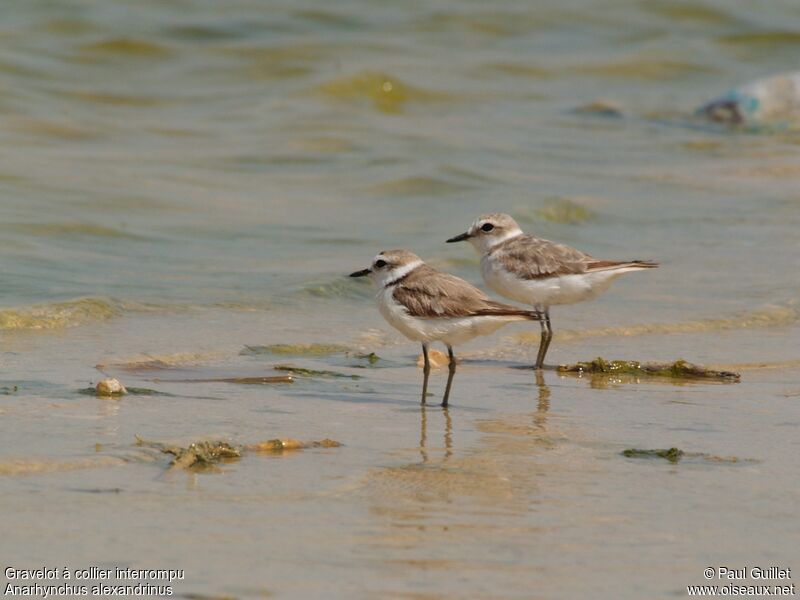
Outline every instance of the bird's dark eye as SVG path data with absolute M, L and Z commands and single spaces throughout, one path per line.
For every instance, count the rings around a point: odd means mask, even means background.
M 374 264 L 375 267 L 379 269 L 384 267 L 387 265 L 386 261 L 382 260 L 377 260 Z
M 489 232 L 493 230 L 494 229 L 494 225 L 490 223 L 486 223 L 481 226 L 481 230 L 484 232 Z

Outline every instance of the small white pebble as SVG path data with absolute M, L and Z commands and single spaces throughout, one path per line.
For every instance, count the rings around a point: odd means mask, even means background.
M 114 378 L 107 378 L 98 382 L 95 389 L 98 395 L 104 396 L 117 395 L 123 395 L 127 393 L 126 388 L 122 385 L 120 381 Z

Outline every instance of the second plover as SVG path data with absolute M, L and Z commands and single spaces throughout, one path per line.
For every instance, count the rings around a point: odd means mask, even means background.
M 552 336 L 549 312 L 550 306 L 573 303 L 591 299 L 605 291 L 615 279 L 625 273 L 658 267 L 656 262 L 638 260 L 626 261 L 599 260 L 577 249 L 528 234 L 524 234 L 513 218 L 506 214 L 496 213 L 479 216 L 466 232 L 447 240 L 447 243 L 469 241 L 481 255 L 481 271 L 485 282 L 495 292 L 508 298 L 534 306 L 542 315 L 540 322 L 542 333 L 535 367 L 541 370 Z
M 524 320 L 539 320 L 539 312 L 526 310 L 491 300 L 482 291 L 460 278 L 436 270 L 424 263 L 418 256 L 407 250 L 390 250 L 381 252 L 374 258 L 370 267 L 353 273 L 351 277 L 369 276 L 378 289 L 376 296 L 380 312 L 390 325 L 412 340 L 421 342 L 424 357 L 422 401 L 425 404 L 430 366 L 428 352 L 430 342 L 441 341 L 447 346 L 449 360 L 449 373 L 441 406 L 447 406 L 453 378 L 456 368 L 453 345 L 465 342 L 477 336 L 490 334 L 507 323 Z

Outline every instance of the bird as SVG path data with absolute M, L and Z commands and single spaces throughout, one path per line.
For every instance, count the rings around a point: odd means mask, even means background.
M 592 299 L 606 290 L 614 280 L 626 273 L 659 267 L 657 262 L 640 260 L 623 261 L 601 260 L 572 247 L 523 233 L 516 221 L 509 215 L 501 213 L 479 215 L 466 232 L 446 240 L 449 243 L 469 241 L 481 256 L 481 270 L 483 278 L 489 288 L 502 296 L 533 306 L 540 314 L 541 337 L 535 367 L 541 370 L 553 335 L 550 320 L 550 309 L 552 305 L 569 304 Z
M 540 319 L 539 313 L 495 301 L 470 283 L 453 275 L 436 270 L 425 263 L 415 254 L 407 250 L 397 249 L 380 252 L 373 260 L 370 267 L 350 274 L 350 278 L 369 276 L 377 288 L 376 299 L 380 312 L 387 322 L 409 339 L 421 342 L 424 361 L 423 373 L 422 404 L 425 404 L 430 370 L 429 345 L 436 341 L 444 343 L 448 350 L 449 370 L 442 406 L 447 407 L 456 365 L 453 347 L 481 335 L 488 335 L 509 322 Z

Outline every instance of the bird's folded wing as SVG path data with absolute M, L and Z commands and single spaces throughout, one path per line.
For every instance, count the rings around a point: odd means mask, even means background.
M 489 300 L 486 308 L 478 310 L 474 314 L 477 316 L 514 316 L 523 317 L 532 320 L 539 320 L 540 316 L 538 312 L 525 309 L 502 303 Z
M 394 287 L 393 294 L 394 300 L 404 306 L 408 313 L 412 316 L 423 318 L 431 318 L 481 316 L 509 316 L 513 315 L 528 316 L 531 312 L 490 300 L 484 293 L 466 281 L 452 275 L 438 272 L 426 265 L 417 269 L 408 277 Z
M 593 257 L 572 247 L 527 235 L 522 235 L 501 244 L 492 252 L 494 259 L 500 262 L 505 269 L 522 279 L 542 279 L 556 276 L 586 273 L 589 264 L 597 262 Z

